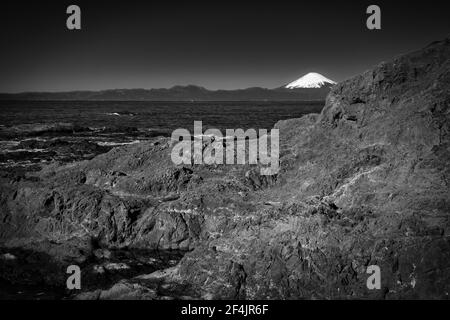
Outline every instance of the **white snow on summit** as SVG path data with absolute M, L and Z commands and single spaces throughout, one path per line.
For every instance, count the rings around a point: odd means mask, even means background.
M 311 72 L 285 86 L 285 88 L 291 89 L 300 88 L 320 88 L 328 84 L 332 85 L 336 84 L 336 82 L 327 78 L 322 75 L 317 73 Z

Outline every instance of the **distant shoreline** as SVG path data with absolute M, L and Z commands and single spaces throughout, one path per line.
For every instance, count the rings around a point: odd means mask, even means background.
M 226 103 L 226 102 L 233 103 L 237 103 L 241 102 L 246 103 L 252 102 L 265 103 L 274 103 L 278 102 L 291 103 L 301 102 L 303 103 L 312 102 L 316 103 L 321 102 L 325 103 L 326 99 L 308 100 L 198 100 L 194 101 L 182 100 L 112 100 L 100 100 L 92 99 L 88 100 L 66 99 L 1 99 L 0 97 L 0 101 L 11 102 L 22 102 L 26 101 L 35 102 L 71 102 L 107 102 L 111 101 L 116 102 L 143 102 L 166 103 L 217 103 L 221 102 Z

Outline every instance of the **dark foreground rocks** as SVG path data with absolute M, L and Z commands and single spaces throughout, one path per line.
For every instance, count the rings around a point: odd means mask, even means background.
M 77 297 L 83 299 L 165 298 L 240 299 L 304 299 L 360 298 L 383 299 L 447 299 L 450 288 L 449 194 L 450 170 L 449 108 L 450 100 L 450 40 L 446 39 L 385 64 L 333 87 L 321 114 L 280 122 L 275 126 L 280 129 L 280 173 L 273 177 L 260 176 L 258 168 L 251 166 L 174 166 L 170 160 L 171 142 L 164 138 L 114 149 L 91 160 L 62 166 L 49 166 L 40 172 L 26 175 L 18 179 L 5 174 L 1 180 L 0 238 L 4 248 L 32 247 L 34 251 L 46 251 L 57 260 L 68 263 L 92 253 L 93 247 L 80 244 L 70 248 L 83 248 L 86 253 L 63 249 L 69 243 L 95 243 L 95 248 L 182 250 L 187 252 L 175 267 L 121 281 L 108 289 L 85 291 Z M 381 290 L 368 290 L 366 270 L 370 264 L 381 267 Z M 41 243 L 51 242 L 53 250 Z

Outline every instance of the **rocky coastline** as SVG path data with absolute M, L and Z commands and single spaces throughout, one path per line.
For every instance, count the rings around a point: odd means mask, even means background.
M 94 279 L 100 267 L 119 262 L 104 256 L 112 252 L 149 250 L 179 257 L 162 259 L 159 267 L 143 268 L 127 276 L 114 278 L 100 287 L 88 286 L 75 294 L 61 294 L 56 297 L 83 299 L 448 299 L 450 287 L 450 39 L 444 39 L 419 50 L 378 65 L 370 71 L 333 86 L 321 113 L 279 122 L 274 126 L 280 130 L 280 172 L 276 177 L 261 176 L 255 165 L 175 166 L 170 159 L 172 143 L 169 138 L 159 137 L 143 142 L 114 148 L 91 159 L 63 164 L 55 163 L 47 165 L 41 170 L 14 175 L 4 171 L 0 176 L 0 250 L 1 281 L 19 285 L 25 284 L 64 288 L 67 264 L 80 264 L 86 266 L 87 279 Z M 370 265 L 379 265 L 382 272 L 382 290 L 368 290 L 366 268 Z

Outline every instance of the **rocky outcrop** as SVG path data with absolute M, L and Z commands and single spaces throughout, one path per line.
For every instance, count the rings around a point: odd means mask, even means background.
M 247 221 L 228 233 L 187 255 L 181 265 L 181 273 L 192 282 L 197 283 L 217 297 L 240 298 L 347 298 L 354 297 L 409 298 L 447 298 L 449 287 L 449 266 L 448 215 L 450 211 L 449 184 L 449 166 L 450 42 L 448 39 L 388 63 L 382 63 L 374 69 L 334 87 L 321 114 L 277 123 L 282 139 L 282 172 L 278 178 L 279 184 L 263 192 L 262 198 L 283 203 L 282 208 L 262 208 L 256 211 L 253 220 L 247 214 L 241 217 Z M 367 290 L 365 272 L 368 265 L 379 265 L 382 271 L 382 290 Z M 233 280 L 237 263 L 246 274 L 240 281 Z
M 446 39 L 392 61 L 333 87 L 321 114 L 279 122 L 276 127 L 280 129 L 280 173 L 272 179 L 260 176 L 258 168 L 249 165 L 193 166 L 174 166 L 170 160 L 171 142 L 165 138 L 143 143 L 116 148 L 91 160 L 62 166 L 54 165 L 19 179 L 4 175 L 1 182 L 0 238 L 5 246 L 19 246 L 33 239 L 50 240 L 58 246 L 74 239 L 89 239 L 102 247 L 172 249 L 190 250 L 177 266 L 165 275 L 158 276 L 157 287 L 176 283 L 189 289 L 189 297 L 228 299 L 371 298 L 447 298 L 450 289 L 449 194 L 450 142 L 449 138 L 450 70 L 450 40 Z M 85 293 L 79 298 L 158 298 L 153 275 L 119 283 L 108 290 Z M 370 264 L 381 267 L 382 290 L 368 290 L 366 269 Z

